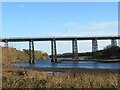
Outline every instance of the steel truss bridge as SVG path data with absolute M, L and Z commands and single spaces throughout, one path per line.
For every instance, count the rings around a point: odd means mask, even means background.
M 117 46 L 117 41 L 115 41 L 120 39 L 120 36 L 99 36 L 97 37 L 56 37 L 40 38 L 24 38 L 26 37 L 22 38 L 4 38 L 0 39 L 1 42 L 4 42 L 6 47 L 8 47 L 8 42 L 29 42 L 29 58 L 30 56 L 29 61 L 31 63 L 35 63 L 34 50 L 34 41 L 51 41 L 51 57 L 52 55 L 51 60 L 51 62 L 57 62 L 57 54 L 56 41 L 72 41 L 72 51 L 73 57 L 71 58 L 76 59 L 78 59 L 78 48 L 77 41 L 80 40 L 91 40 L 92 42 L 92 52 L 94 52 L 98 50 L 98 44 L 97 40 L 111 40 L 111 46 Z

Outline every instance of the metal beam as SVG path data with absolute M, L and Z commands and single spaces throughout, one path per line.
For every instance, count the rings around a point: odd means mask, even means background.
M 92 40 L 96 38 L 98 39 L 96 40 L 102 40 L 115 39 L 120 39 L 120 36 L 101 36 L 97 37 L 53 37 L 41 38 L 37 37 L 39 38 L 32 38 L 34 37 L 29 38 L 25 37 L 26 38 L 4 38 L 0 39 L 0 41 L 5 42 L 6 39 L 8 42 L 21 42 L 33 40 L 34 41 L 50 41 L 54 39 L 60 41 L 68 40 L 72 40 L 76 38 L 78 40 Z

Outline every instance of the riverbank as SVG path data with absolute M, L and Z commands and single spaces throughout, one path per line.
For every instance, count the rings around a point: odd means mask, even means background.
M 108 69 L 93 69 L 75 68 L 45 68 L 27 67 L 10 67 L 4 68 L 3 66 L 3 74 L 2 79 L 3 83 L 2 84 L 3 88 L 113 88 L 111 89 L 118 88 L 119 86 L 119 82 L 118 84 L 119 78 L 118 78 L 120 70 Z
M 15 67 L 11 67 L 9 66 L 13 63 L 11 62 L 17 62 L 16 59 L 16 55 L 14 55 L 14 58 L 12 54 L 16 54 L 16 50 L 12 49 L 5 48 L 5 50 L 3 50 L 2 75 L 2 88 L 7 89 L 12 88 L 10 89 L 27 88 L 47 88 L 64 88 L 62 89 L 69 88 L 105 88 L 112 88 L 112 89 L 120 87 L 118 81 L 120 81 L 118 77 L 120 77 L 120 76 L 117 72 L 117 70 L 110 70 L 88 69 L 73 69 L 69 68 L 67 69 L 61 68 L 57 69 L 53 68 L 39 68 L 41 69 L 30 67 L 26 67 L 28 68 L 22 67 L 18 67 L 20 68 Z M 55 73 L 49 74 L 46 72 L 62 72 L 62 74 Z M 21 58 L 19 61 L 24 61 L 22 58 L 23 55 L 18 55 L 22 57 Z M 14 53 L 12 52 L 15 51 Z M 27 58 L 26 60 L 28 60 Z
M 110 88 L 114 89 L 119 87 L 118 78 L 119 80 L 118 76 L 119 74 L 115 72 L 99 70 L 86 69 L 79 69 L 83 72 L 80 73 L 80 72 L 78 69 L 79 73 L 73 74 L 69 73 L 69 70 L 74 71 L 76 69 L 56 69 L 58 71 L 65 71 L 67 70 L 67 73 L 57 74 L 58 73 L 48 74 L 42 71 L 47 71 L 48 69 L 48 68 L 43 69 L 39 70 L 35 68 L 30 69 L 10 68 L 6 68 L 4 69 L 3 70 L 3 74 L 2 79 L 3 83 L 2 84 L 3 88 Z M 49 68 L 49 70 L 55 71 L 55 69 L 51 69 Z M 90 71 L 92 70 L 92 72 Z
M 109 73 L 116 74 L 120 73 L 120 69 L 96 69 L 90 68 L 92 69 L 88 68 L 90 69 L 84 68 L 44 68 L 30 67 L 17 67 L 20 69 L 29 70 L 33 70 L 41 72 L 48 72 L 49 73 L 50 72 L 55 73 L 56 72 L 64 74 L 68 73 L 71 74 L 69 73 L 74 74 L 81 74 L 85 73 L 90 74 L 108 74 Z M 16 68 L 15 66 L 14 68 Z
M 93 59 L 89 58 L 84 59 L 86 58 L 83 59 L 81 58 L 77 59 L 66 59 L 58 60 L 58 62 L 69 61 L 75 61 L 73 62 L 80 61 L 93 61 L 100 62 L 109 63 L 120 62 L 120 59 L 99 59 L 91 58 Z

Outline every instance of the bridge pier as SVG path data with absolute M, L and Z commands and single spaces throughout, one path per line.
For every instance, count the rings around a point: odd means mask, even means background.
M 35 41 L 31 40 L 29 42 L 29 57 L 30 55 L 29 63 L 32 64 L 30 63 L 35 63 L 34 50 L 34 42 Z
M 111 44 L 112 48 L 113 46 L 117 46 L 117 42 L 116 39 L 111 39 Z
M 7 47 L 8 47 L 8 41 L 6 39 L 5 41 L 4 44 L 5 42 L 4 46 Z
M 56 40 L 54 39 L 52 40 L 51 41 L 51 51 L 52 57 L 51 58 L 51 62 L 57 62 L 57 55 L 56 44 Z
M 73 59 L 78 59 L 78 50 L 77 43 L 77 39 L 73 39 L 75 40 L 72 40 L 72 47 Z
M 98 47 L 97 38 L 93 39 L 92 40 L 92 52 L 94 52 L 98 50 Z

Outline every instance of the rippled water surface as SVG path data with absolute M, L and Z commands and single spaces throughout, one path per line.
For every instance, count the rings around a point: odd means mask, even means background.
M 28 66 L 40 68 L 95 68 L 110 69 L 120 69 L 120 62 L 108 63 L 99 62 L 93 61 L 75 61 L 77 62 L 71 61 L 66 61 L 58 63 L 54 63 L 49 60 L 42 60 L 38 61 L 34 64 L 29 64 L 29 62 L 17 63 L 13 64 L 13 66 L 19 66 L 28 67 Z

